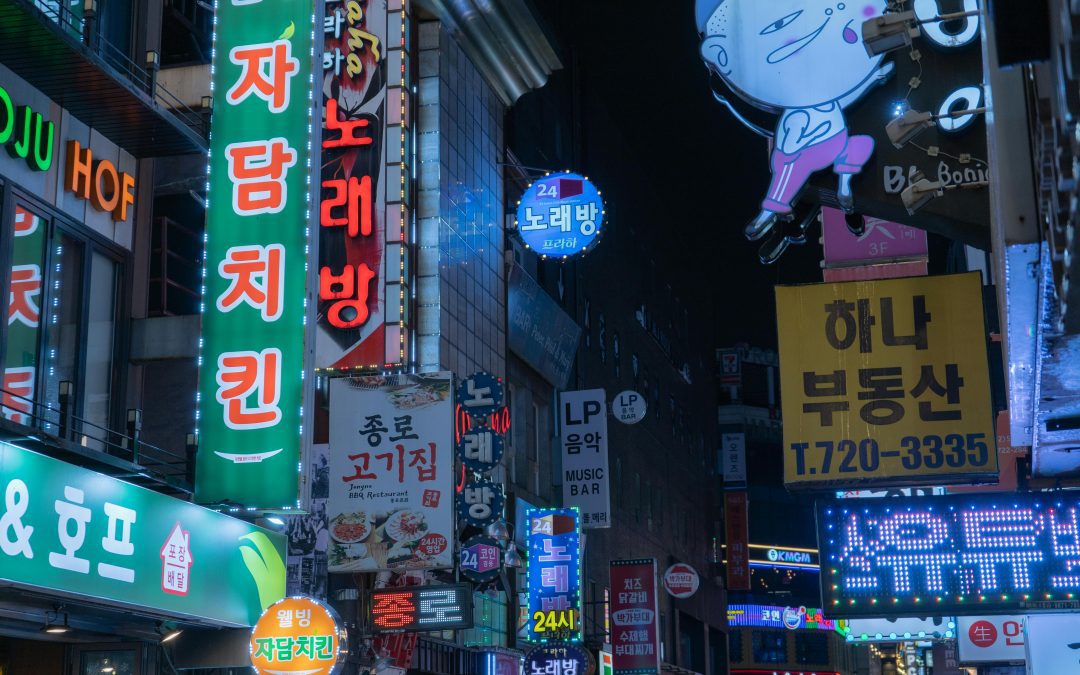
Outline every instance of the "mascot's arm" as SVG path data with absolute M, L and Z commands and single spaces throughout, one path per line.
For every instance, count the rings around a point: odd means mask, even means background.
M 724 106 L 744 125 L 757 134 L 770 139 L 774 138 L 775 134 L 771 127 L 776 123 L 775 117 L 745 102 L 731 91 L 719 76 L 710 69 L 710 85 L 713 97 Z
M 895 68 L 895 64 L 890 61 L 871 73 L 868 77 L 853 90 L 841 98 L 839 102 L 841 109 L 845 109 L 859 100 L 871 89 L 885 83 L 891 76 Z

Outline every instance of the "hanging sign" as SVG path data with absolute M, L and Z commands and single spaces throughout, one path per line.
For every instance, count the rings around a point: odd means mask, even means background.
M 312 122 L 312 57 L 315 13 L 313 1 L 271 0 L 260 2 L 216 2 L 213 69 L 213 130 L 209 159 L 199 391 L 199 449 L 196 463 L 195 500 L 201 503 L 220 503 L 273 510 L 297 508 L 303 438 L 306 337 L 308 221 L 311 209 L 309 132 Z
M 745 490 L 724 492 L 724 513 L 727 548 L 726 581 L 728 590 L 750 591 L 750 571 L 748 529 L 748 494 Z
M 457 389 L 457 404 L 476 421 L 480 421 L 485 417 L 497 411 L 504 403 L 504 388 L 501 378 L 486 372 L 478 372 L 462 380 Z
M 745 484 L 747 480 L 745 438 L 745 433 L 722 433 L 721 438 L 721 456 L 723 480 L 725 484 Z
M 610 492 L 608 474 L 608 432 L 607 428 L 606 395 L 603 389 L 566 392 L 559 393 L 563 483 L 563 503 L 580 509 L 582 523 L 585 528 L 611 528 L 610 509 Z
M 534 648 L 527 652 L 524 658 L 524 673 L 530 675 L 534 674 L 551 675 L 592 675 L 595 671 L 595 660 L 587 649 L 579 646 L 562 642 L 550 642 Z
M 525 246 L 543 257 L 550 256 L 564 258 L 584 252 L 600 237 L 605 212 L 600 193 L 587 178 L 575 173 L 564 172 L 547 175 L 533 183 L 526 191 L 517 206 L 517 228 Z
M 619 394 L 612 403 L 612 412 L 616 419 L 624 424 L 631 425 L 636 424 L 644 419 L 647 413 L 647 402 L 644 396 L 633 391 L 628 390 Z
M 487 582 L 498 576 L 500 570 L 502 554 L 502 549 L 498 541 L 490 537 L 484 536 L 475 536 L 468 539 L 461 545 L 459 566 L 462 573 L 466 575 L 469 579 L 477 583 Z
M 684 563 L 678 563 L 669 567 L 664 574 L 664 587 L 671 596 L 680 599 L 685 599 L 693 596 L 699 588 L 701 578 L 693 567 Z
M 658 597 L 656 590 L 657 567 L 655 559 L 612 561 L 610 565 L 611 602 L 610 610 L 611 624 L 610 640 L 614 673 L 619 675 L 652 674 L 659 672 L 660 665 Z
M 474 590 L 468 583 L 455 584 L 408 586 L 372 590 L 370 621 L 371 628 L 376 633 L 421 632 L 464 629 L 473 627 L 472 595 Z
M 331 607 L 311 598 L 298 596 L 284 598 L 269 606 L 252 630 L 250 645 L 252 666 L 258 675 L 331 675 L 346 652 L 347 644 L 345 628 Z
M 581 575 L 581 551 L 579 511 L 574 508 L 556 509 L 530 509 L 526 515 L 528 530 L 528 561 L 527 578 L 529 597 L 528 640 L 532 642 L 554 640 L 580 642 L 582 638 L 580 585 Z

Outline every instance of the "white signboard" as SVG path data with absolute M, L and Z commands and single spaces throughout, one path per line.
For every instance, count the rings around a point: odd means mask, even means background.
M 1026 618 L 1026 650 L 1028 673 L 1032 675 L 1062 675 L 1080 672 L 1080 614 L 1049 614 L 1047 615 L 1031 615 Z
M 608 445 L 606 395 L 602 388 L 584 391 L 561 392 L 560 397 L 560 412 L 563 482 L 563 506 L 578 507 L 581 513 L 581 524 L 583 528 L 606 528 L 611 526 L 608 469 Z
M 743 483 L 747 482 L 745 448 L 745 433 L 724 433 L 721 437 L 721 455 L 723 479 L 725 483 Z
M 909 640 L 947 639 L 956 637 L 957 623 L 954 617 L 926 617 L 924 618 L 873 619 L 852 619 L 847 622 L 849 633 L 848 640 L 856 642 L 891 642 Z
M 976 617 L 959 617 L 958 634 L 959 658 L 962 663 L 996 663 L 1021 662 L 1025 661 L 1024 616 L 976 616 Z
M 636 424 L 645 418 L 647 411 L 647 403 L 644 396 L 634 391 L 627 390 L 619 394 L 612 403 L 612 412 L 615 418 L 621 422 L 628 425 Z
M 424 375 L 403 375 L 332 379 L 330 385 L 330 464 L 328 516 L 328 569 L 332 572 L 453 568 L 454 500 L 453 467 L 454 463 L 452 386 L 449 372 Z

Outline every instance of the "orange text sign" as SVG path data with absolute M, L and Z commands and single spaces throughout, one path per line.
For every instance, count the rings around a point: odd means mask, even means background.
M 254 627 L 250 641 L 251 660 L 256 672 L 265 675 L 281 675 L 291 673 L 310 675 L 331 675 L 345 649 L 345 633 L 333 611 L 321 602 L 305 597 L 287 597 L 269 606 Z

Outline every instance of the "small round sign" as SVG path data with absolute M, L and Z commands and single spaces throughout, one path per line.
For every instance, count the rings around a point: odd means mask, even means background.
M 581 675 L 591 675 L 595 672 L 596 664 L 592 654 L 586 649 L 578 645 L 562 642 L 547 642 L 530 650 L 524 657 L 524 673 L 540 673 L 571 672 Z M 575 665 L 573 670 L 566 668 L 564 664 L 558 671 L 553 664 L 571 662 Z
M 504 452 L 504 442 L 502 436 L 489 427 L 485 426 L 477 426 L 461 434 L 457 447 L 458 457 L 470 470 L 481 473 L 486 473 L 492 470 L 501 462 Z
M 694 595 L 700 586 L 700 577 L 693 567 L 684 563 L 677 563 L 668 568 L 664 576 L 664 585 L 668 593 L 674 597 L 680 599 L 688 598 Z
M 504 403 L 504 388 L 501 379 L 491 373 L 483 372 L 477 372 L 462 380 L 457 388 L 457 403 L 463 411 L 467 413 L 475 420 L 480 420 L 500 409 Z
M 459 519 L 477 527 L 484 527 L 501 518 L 505 501 L 502 484 L 487 480 L 480 480 L 467 482 L 458 496 L 457 503 Z
M 501 564 L 502 552 L 499 542 L 490 537 L 479 535 L 470 538 L 462 543 L 460 554 L 460 571 L 471 580 L 477 583 L 482 583 L 490 580 L 498 576 Z
M 636 424 L 646 418 L 647 410 L 647 402 L 645 397 L 634 391 L 628 390 L 620 393 L 612 402 L 612 412 L 615 418 L 624 424 L 631 425 Z
M 252 665 L 259 675 L 330 675 L 334 673 L 346 647 L 346 633 L 337 615 L 329 606 L 309 597 L 294 596 L 284 598 L 269 606 L 253 628 L 249 643 Z
M 525 245 L 543 257 L 566 258 L 586 251 L 600 236 L 605 213 L 600 193 L 587 177 L 571 172 L 552 173 L 537 180 L 526 190 L 517 207 L 517 229 Z

